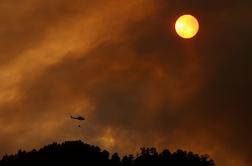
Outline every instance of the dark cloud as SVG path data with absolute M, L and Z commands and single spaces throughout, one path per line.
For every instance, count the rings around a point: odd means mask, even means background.
M 14 56 L 17 56 L 24 51 L 32 48 L 37 46 L 44 38 L 47 34 L 49 30 L 53 27 L 60 25 L 64 22 L 68 22 L 75 17 L 82 15 L 88 14 L 89 10 L 94 10 L 99 7 L 102 3 L 98 4 L 94 1 L 85 0 L 85 2 L 77 0 L 74 4 L 67 1 L 60 1 L 58 0 L 50 2 L 48 1 L 28 0 L 22 1 L 12 0 L 14 1 L 4 1 L 0 2 L 1 12 L 0 20 L 2 24 L 0 30 L 0 34 L 1 38 L 0 42 L 1 46 L 1 61 L 5 63 Z
M 42 55 L 39 59 L 35 58 L 34 63 L 24 65 L 12 57 L 8 59 L 10 66 L 3 66 L 3 71 L 12 75 L 10 83 L 6 81 L 0 88 L 13 95 L 0 97 L 4 99 L 0 106 L 1 110 L 0 125 L 5 126 L 1 132 L 0 146 L 7 152 L 14 151 L 20 147 L 25 148 L 31 148 L 55 141 L 62 141 L 66 139 L 82 139 L 122 153 L 127 152 L 135 152 L 140 146 L 154 145 L 161 149 L 168 147 L 173 149 L 182 148 L 201 153 L 209 153 L 216 161 L 218 165 L 249 165 L 251 153 L 251 112 L 252 107 L 250 99 L 252 81 L 250 77 L 251 66 L 250 33 L 251 25 L 248 21 L 251 16 L 248 7 L 250 2 L 242 2 L 215 1 L 201 2 L 192 0 L 184 2 L 166 1 L 140 1 L 127 5 L 122 1 L 108 1 L 105 6 L 97 1 L 79 1 L 75 3 L 64 1 L 26 1 L 25 8 L 30 5 L 32 8 L 21 13 L 14 13 L 13 21 L 6 20 L 4 24 L 6 30 L 0 32 L 5 36 L 0 42 L 7 44 L 0 51 L 21 57 L 20 62 L 28 60 L 25 54 L 17 54 L 22 47 L 24 53 L 32 54 L 27 57 L 34 57 L 32 53 Z M 173 29 L 174 23 L 179 14 L 192 13 L 200 19 L 200 32 L 193 40 L 186 41 L 177 37 Z M 76 124 L 67 118 L 70 113 L 84 114 L 88 119 L 80 130 L 73 128 Z M 20 5 L 13 2 L 13 7 L 8 7 L 9 3 L 3 4 L 6 14 Z M 22 68 L 14 74 L 23 76 L 16 81 L 12 71 Z M 7 29 L 15 21 L 15 29 Z

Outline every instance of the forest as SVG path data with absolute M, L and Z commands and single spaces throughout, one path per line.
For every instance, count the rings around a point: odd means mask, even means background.
M 28 152 L 20 150 L 15 154 L 9 155 L 4 155 L 0 161 L 0 166 L 18 166 L 22 165 L 31 166 L 42 166 L 65 165 L 72 165 L 95 166 L 93 165 L 102 166 L 215 166 L 214 162 L 207 154 L 201 155 L 181 150 L 180 149 L 174 152 L 169 151 L 171 150 L 166 149 L 160 152 L 157 151 L 156 148 L 150 147 L 152 148 L 145 147 L 141 148 L 139 152 L 135 155 L 131 154 L 123 156 L 121 156 L 117 153 L 110 154 L 110 152 L 106 150 L 102 150 L 100 147 L 88 144 L 81 141 L 67 141 L 61 144 L 54 143 L 47 145 L 42 148 L 38 150 L 33 150 Z

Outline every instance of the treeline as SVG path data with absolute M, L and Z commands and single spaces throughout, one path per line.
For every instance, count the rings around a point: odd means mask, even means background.
M 141 148 L 140 154 L 134 155 L 128 155 L 121 157 L 117 153 L 111 154 L 105 150 L 101 150 L 98 146 L 94 146 L 84 143 L 80 141 L 69 141 L 61 144 L 54 143 L 46 146 L 37 151 L 35 149 L 29 152 L 24 151 L 20 150 L 14 155 L 5 155 L 0 162 L 0 166 L 21 166 L 19 165 L 34 166 L 68 165 L 72 166 L 76 165 L 91 166 L 152 166 L 215 166 L 214 161 L 210 159 L 208 155 L 201 155 L 195 154 L 191 152 L 187 152 L 182 150 L 178 150 L 172 153 L 168 149 L 164 150 L 160 153 L 157 152 L 155 148 Z

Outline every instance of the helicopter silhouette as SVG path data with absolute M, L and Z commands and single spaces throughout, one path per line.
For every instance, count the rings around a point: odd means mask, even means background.
M 85 120 L 85 118 L 79 115 L 75 116 L 70 115 L 70 118 L 74 120 L 83 121 Z M 78 125 L 79 128 L 82 126 Z

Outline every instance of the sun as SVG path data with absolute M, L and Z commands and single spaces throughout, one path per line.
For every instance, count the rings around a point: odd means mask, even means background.
M 192 38 L 198 33 L 199 29 L 199 23 L 197 19 L 193 16 L 188 14 L 184 15 L 183 15 L 178 18 L 175 24 L 175 29 L 178 35 L 183 38 L 188 39 Z

